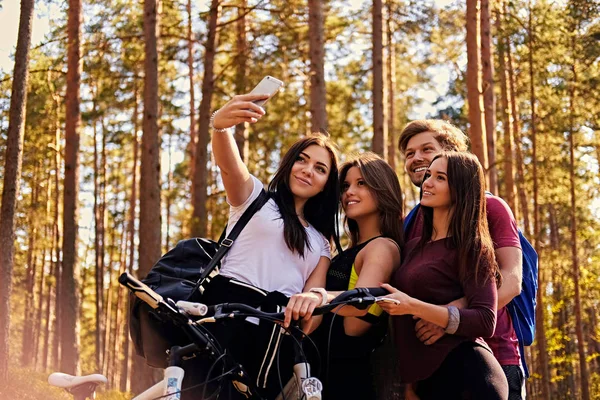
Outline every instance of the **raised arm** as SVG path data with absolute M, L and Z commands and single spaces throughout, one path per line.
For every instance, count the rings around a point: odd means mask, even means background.
M 234 207 L 242 204 L 252 194 L 253 184 L 246 166 L 240 156 L 238 147 L 231 131 L 219 132 L 219 130 L 230 128 L 240 123 L 246 122 L 253 123 L 257 122 L 266 112 L 252 101 L 267 99 L 269 95 L 252 95 L 248 94 L 236 96 L 214 114 L 212 126 L 215 131 L 212 136 L 212 150 L 217 164 L 221 172 L 223 182 L 229 202 Z

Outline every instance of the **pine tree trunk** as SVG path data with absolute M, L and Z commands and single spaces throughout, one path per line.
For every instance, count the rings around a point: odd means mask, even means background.
M 144 0 L 144 36 L 145 40 L 143 129 L 141 157 L 140 192 L 144 194 L 140 197 L 138 277 L 145 277 L 154 263 L 161 256 L 161 216 L 160 167 L 160 148 L 158 124 L 158 56 L 157 49 L 158 27 L 158 0 Z M 153 381 L 152 371 L 141 357 L 135 355 L 132 373 L 132 391 L 137 394 L 149 387 Z
M 573 280 L 574 282 L 576 329 L 577 345 L 578 349 L 580 373 L 580 395 L 583 400 L 590 400 L 589 383 L 589 374 L 587 366 L 583 328 L 581 305 L 580 283 L 579 281 L 580 275 L 578 255 L 577 236 L 577 211 L 576 200 L 575 163 L 575 141 L 574 137 L 575 133 L 575 106 L 577 78 L 577 69 L 574 60 L 571 69 L 573 78 L 569 90 L 569 107 L 570 115 L 569 144 L 570 161 L 569 166 L 570 187 L 571 201 L 570 214 L 571 222 L 571 251 Z M 574 53 L 575 51 L 575 36 L 572 37 L 572 47 Z
M 48 319 L 47 324 L 50 324 L 50 315 L 52 318 L 52 328 L 47 327 L 46 350 L 50 339 L 50 329 L 52 330 L 51 355 L 51 361 L 46 357 L 43 362 L 50 363 L 57 370 L 60 366 L 60 344 L 58 332 L 60 331 L 60 305 L 59 298 L 61 284 L 62 256 L 60 247 L 62 240 L 60 226 L 59 222 L 60 218 L 60 199 L 61 195 L 60 191 L 61 151 L 61 130 L 60 123 L 61 105 L 62 101 L 61 97 L 55 89 L 50 72 L 47 77 L 54 104 L 55 113 L 54 118 L 55 143 L 54 144 L 55 151 L 54 164 L 54 184 L 53 219 L 53 263 L 51 275 L 54 277 L 54 299 L 51 295 L 51 288 L 49 288 L 49 296 L 48 300 L 54 305 L 54 313 L 50 313 L 50 304 L 49 302 L 47 311 Z
M 309 13 L 308 20 L 308 27 L 310 55 L 310 85 L 311 83 L 310 98 L 311 128 L 313 132 L 327 132 L 328 125 L 326 107 L 326 86 L 324 68 L 324 58 L 325 54 L 324 43 L 324 25 L 325 17 L 323 8 L 325 3 L 321 0 L 308 0 L 308 9 Z
M 47 370 L 50 362 L 50 357 L 54 355 L 50 352 L 51 344 L 50 340 L 52 327 L 51 321 L 52 317 L 51 308 L 52 308 L 53 292 L 52 284 L 49 282 L 47 285 L 47 295 L 45 303 L 45 316 L 44 321 L 42 348 L 42 361 L 41 366 L 43 371 Z M 55 272 L 56 263 L 52 263 L 50 271 L 49 276 L 53 276 Z M 57 240 L 54 237 L 53 240 Z
M 506 68 L 505 45 L 504 30 L 503 32 L 502 25 L 504 14 L 499 11 L 496 18 L 496 23 L 498 35 L 498 48 L 499 68 L 498 73 L 501 88 L 502 122 L 504 132 L 503 143 L 503 165 L 504 173 L 502 198 L 504 198 L 518 221 L 518 210 L 516 200 L 514 177 L 513 154 L 513 140 L 512 127 L 510 121 L 511 115 L 508 96 L 508 78 Z
M 490 0 L 481 0 L 481 12 L 480 16 L 481 30 L 481 56 L 483 83 L 483 94 L 485 125 L 486 139 L 488 162 L 489 167 L 487 173 L 489 181 L 489 191 L 498 195 L 498 170 L 496 166 L 496 104 L 494 90 L 494 70 L 492 44 L 491 23 L 490 18 Z
M 193 191 L 192 195 L 193 211 L 191 229 L 191 235 L 202 237 L 206 236 L 207 228 L 207 216 L 206 209 L 208 172 L 207 168 L 208 162 L 209 125 L 210 120 L 212 96 L 214 91 L 214 60 L 216 52 L 217 34 L 217 26 L 220 6 L 218 0 L 212 0 L 211 5 L 208 26 L 208 32 L 205 46 L 204 65 L 204 74 L 202 84 L 202 98 L 199 110 L 199 118 L 198 141 L 196 151 L 195 179 L 193 183 Z
M 487 142 L 486 137 L 485 122 L 482 92 L 482 81 L 480 69 L 480 50 L 481 46 L 480 27 L 480 13 L 478 0 L 467 0 L 466 13 L 467 74 L 466 80 L 470 127 L 469 132 L 471 144 L 471 150 L 478 158 L 485 171 L 487 171 L 488 167 Z
M 95 292 L 95 351 L 95 357 L 96 369 L 101 372 L 103 363 L 103 323 L 102 317 L 103 315 L 104 270 L 102 245 L 103 237 L 104 218 L 101 205 L 100 180 L 103 179 L 100 175 L 98 148 L 97 139 L 97 121 L 92 121 L 93 131 L 93 147 L 94 169 L 93 173 L 94 185 L 94 200 L 93 207 L 95 234 L 94 239 L 95 268 L 94 272 Z M 92 100 L 92 108 L 95 116 L 97 114 L 96 101 Z M 97 94 L 98 89 L 94 90 Z
M 190 141 L 188 145 L 188 151 L 190 158 L 190 178 L 193 183 L 194 177 L 195 155 L 197 139 L 195 107 L 195 89 L 194 76 L 195 72 L 194 65 L 194 36 L 192 26 L 192 0 L 187 0 L 186 8 L 187 14 L 187 50 L 188 78 L 190 89 L 190 104 L 189 108 L 190 116 Z
M 396 146 L 397 146 L 395 134 L 395 99 L 396 77 L 396 55 L 395 51 L 396 45 L 393 38 L 394 29 L 392 17 L 394 10 L 394 5 L 391 0 L 387 0 L 386 5 L 387 12 L 386 25 L 387 45 L 388 49 L 387 58 L 387 66 L 386 70 L 387 74 L 388 96 L 388 113 L 387 117 L 388 147 L 388 163 L 395 172 L 396 169 Z
M 236 93 L 241 94 L 246 93 L 247 89 L 248 51 L 247 33 L 246 14 L 247 0 L 239 0 L 239 4 L 237 13 L 236 30 L 237 34 L 236 45 L 236 52 L 237 50 L 235 65 L 236 63 L 235 81 Z M 247 165 L 249 154 L 249 145 L 247 127 L 247 123 L 242 123 L 235 126 L 235 132 L 234 136 L 243 162 Z
M 63 202 L 63 260 L 59 298 L 61 311 L 60 318 L 60 363 L 62 372 L 73 374 L 77 373 L 79 362 L 79 337 L 78 332 L 79 302 L 77 289 L 78 264 L 77 249 L 79 173 L 79 149 L 80 111 L 79 107 L 81 68 L 81 25 L 82 15 L 81 0 L 69 0 L 68 21 L 67 26 L 68 34 L 67 73 L 65 135 L 65 172 Z
M 384 111 L 384 86 L 383 63 L 383 19 L 382 0 L 373 0 L 372 9 L 372 47 L 373 77 L 373 133 L 372 150 L 383 158 L 387 160 L 387 150 L 386 145 L 387 141 Z
M 522 142 L 520 128 L 519 112 L 517 107 L 516 88 L 516 82 L 512 59 L 511 43 L 508 37 L 506 40 L 506 51 L 508 67 L 509 83 L 509 94 L 511 106 L 511 113 L 513 118 L 512 123 L 512 130 L 514 138 L 517 172 L 517 185 L 516 189 L 519 196 L 519 201 L 518 201 L 523 219 L 524 231 L 528 236 L 531 236 L 531 226 L 529 218 L 529 213 L 527 204 L 527 193 L 525 189 L 524 176 L 524 164 L 521 146 Z M 505 12 L 506 10 L 506 2 L 505 4 Z
M 139 108 L 137 81 L 134 84 L 134 108 L 132 117 L 133 121 L 134 131 L 132 143 L 133 157 L 133 164 L 131 170 L 132 177 L 131 190 L 131 194 L 129 200 L 127 235 L 129 258 L 127 264 L 127 271 L 132 274 L 135 261 L 135 226 L 136 214 L 137 192 L 138 161 L 139 147 L 138 135 L 139 125 L 138 106 Z M 129 391 L 130 385 L 129 375 L 130 375 L 131 350 L 129 333 L 129 329 L 125 329 L 123 336 L 124 345 L 122 350 L 123 358 L 121 368 L 121 378 L 119 387 L 122 392 Z M 126 299 L 126 319 L 129 326 L 130 295 Z
M 2 192 L 2 203 L 0 209 L 0 382 L 7 381 L 8 375 L 10 316 L 10 298 L 12 287 L 14 242 L 15 238 L 15 212 L 19 191 L 19 184 L 21 172 L 27 93 L 29 54 L 30 47 L 34 4 L 34 0 L 22 0 L 16 52 L 9 115 L 9 124 L 6 141 L 4 180 Z
M 171 230 L 171 218 L 172 196 L 171 192 L 172 190 L 173 173 L 172 166 L 172 152 L 173 154 L 172 141 L 173 135 L 169 135 L 168 140 L 168 146 L 167 150 L 168 154 L 168 169 L 167 174 L 165 202 L 165 209 L 166 213 L 165 217 L 166 221 L 166 229 L 164 249 L 165 254 L 170 248 Z
M 40 163 L 37 163 L 34 169 L 31 200 L 28 219 L 29 233 L 27 251 L 27 264 L 25 285 L 25 313 L 23 325 L 22 336 L 21 365 L 25 367 L 31 366 L 34 356 L 33 351 L 35 347 L 33 346 L 34 338 L 33 334 L 35 310 L 35 285 L 37 274 L 37 253 L 38 219 L 37 210 L 39 206 L 39 169 Z

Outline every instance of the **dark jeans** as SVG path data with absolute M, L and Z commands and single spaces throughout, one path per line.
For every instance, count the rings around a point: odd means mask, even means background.
M 501 367 L 504 372 L 508 382 L 509 390 L 509 400 L 523 400 L 522 390 L 524 381 L 524 376 L 523 371 L 519 365 L 503 365 Z
M 508 399 L 508 383 L 502 369 L 494 357 L 492 352 L 476 343 L 468 341 L 461 344 L 450 352 L 439 368 L 428 378 L 417 383 L 416 391 L 421 400 L 434 399 L 456 400 L 469 399 L 504 400 Z

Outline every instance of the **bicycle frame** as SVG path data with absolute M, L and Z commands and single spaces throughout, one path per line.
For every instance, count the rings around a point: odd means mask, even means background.
M 169 400 L 175 400 L 180 399 L 181 387 L 185 372 L 182 367 L 173 366 L 165 368 L 164 379 L 142 393 L 134 398 L 133 400 L 152 400 L 158 398 Z
M 182 328 L 194 344 L 184 347 L 196 346 L 196 351 L 204 348 L 215 354 L 220 354 L 218 347 L 206 333 L 201 331 L 198 327 L 203 324 L 225 319 L 256 317 L 271 320 L 283 321 L 283 313 L 266 313 L 244 304 L 223 304 L 207 307 L 201 304 L 204 313 L 214 310 L 214 315 L 195 322 L 191 321 L 187 313 L 181 311 L 172 300 L 165 301 L 162 297 L 128 273 L 123 273 L 119 278 L 119 282 L 130 289 L 137 296 L 158 312 L 166 315 L 177 325 Z M 296 347 L 296 363 L 293 369 L 293 376 L 284 387 L 282 392 L 276 399 L 303 400 L 321 400 L 322 383 L 317 379 L 310 376 L 311 369 L 298 341 Z M 319 315 L 328 312 L 341 305 L 352 305 L 356 307 L 367 307 L 376 301 L 375 296 L 383 295 L 387 293 L 383 288 L 358 288 L 343 293 L 330 304 L 315 309 L 312 315 Z M 164 373 L 166 378 L 133 400 L 145 400 L 160 397 L 161 389 L 165 395 L 173 394 L 166 399 L 172 400 L 180 398 L 181 384 L 185 372 L 177 365 L 172 365 L 177 368 Z M 230 364 L 238 367 L 227 371 L 221 378 L 229 375 L 235 385 L 236 381 L 249 390 L 247 398 L 260 399 L 259 391 L 240 365 L 230 361 L 225 356 L 224 361 L 226 366 Z

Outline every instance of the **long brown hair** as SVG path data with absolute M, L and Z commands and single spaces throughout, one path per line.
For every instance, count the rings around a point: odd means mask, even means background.
M 459 276 L 462 282 L 474 276 L 476 284 L 481 277 L 484 283 L 492 277 L 496 277 L 498 286 L 500 285 L 500 275 L 494 252 L 493 243 L 489 231 L 487 219 L 485 192 L 485 179 L 483 169 L 476 156 L 469 153 L 453 152 L 445 152 L 436 156 L 432 162 L 440 158 L 446 158 L 448 182 L 451 200 L 451 213 L 448 231 L 448 235 L 452 247 L 457 249 L 458 255 Z M 433 231 L 433 209 L 422 205 L 422 210 L 424 218 L 423 234 L 418 247 L 422 248 L 431 239 Z
M 380 227 L 382 235 L 395 241 L 399 246 L 403 246 L 404 240 L 402 225 L 403 205 L 401 188 L 395 171 L 391 168 L 387 162 L 374 153 L 367 152 L 360 155 L 355 156 L 343 164 L 340 168 L 340 182 L 344 182 L 347 174 L 350 168 L 355 167 L 359 169 L 364 181 L 368 188 L 375 198 L 378 206 L 381 225 Z M 358 244 L 358 237 L 359 235 L 357 222 L 350 218 L 345 217 L 345 223 L 351 242 L 351 246 Z
M 327 150 L 330 156 L 331 164 L 328 177 L 323 191 L 308 200 L 304 207 L 304 216 L 306 220 L 330 241 L 333 240 L 339 250 L 338 220 L 339 200 L 340 196 L 338 174 L 338 161 L 335 147 L 328 137 L 320 134 L 313 134 L 299 140 L 293 144 L 284 156 L 272 180 L 268 186 L 269 193 L 278 206 L 284 225 L 284 239 L 289 249 L 303 257 L 305 247 L 311 248 L 306 231 L 299 220 L 295 210 L 294 198 L 289 185 L 289 177 L 293 166 L 303 150 L 312 145 L 317 145 Z

